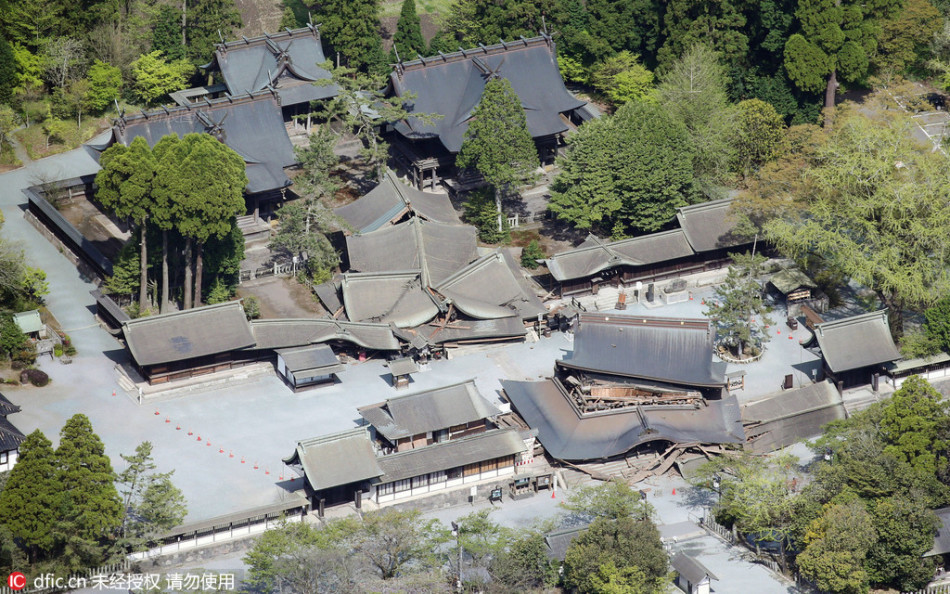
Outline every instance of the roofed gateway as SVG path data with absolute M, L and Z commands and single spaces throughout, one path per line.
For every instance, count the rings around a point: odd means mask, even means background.
M 410 112 L 443 116 L 427 122 L 414 117 L 393 125 L 398 138 L 394 145 L 401 158 L 410 165 L 415 183 L 421 188 L 427 173 L 431 173 L 434 187 L 439 168 L 451 167 L 460 148 L 473 110 L 480 100 L 486 83 L 493 78 L 500 77 L 508 80 L 524 107 L 529 132 L 537 144 L 543 162 L 552 161 L 561 135 L 573 128 L 572 117 L 578 122 L 582 117 L 574 114 L 587 103 L 569 94 L 559 73 L 554 43 L 550 36 L 544 35 L 538 37 L 493 45 L 399 63 L 390 77 L 391 92 L 398 97 L 413 94 L 416 98 L 409 108 Z

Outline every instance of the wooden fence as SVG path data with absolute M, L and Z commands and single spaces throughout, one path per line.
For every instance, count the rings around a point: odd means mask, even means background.
M 64 592 L 90 587 L 93 582 L 93 576 L 109 576 L 126 573 L 132 568 L 132 561 L 128 559 L 119 563 L 102 566 L 82 572 L 71 574 L 65 577 L 60 576 L 50 573 L 43 574 L 26 579 L 26 587 L 16 591 L 7 586 L 0 586 L 0 594 L 32 594 Z

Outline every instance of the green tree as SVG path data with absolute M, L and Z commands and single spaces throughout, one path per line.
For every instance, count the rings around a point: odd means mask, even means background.
M 410 60 L 415 59 L 417 55 L 426 55 L 426 45 L 421 30 L 421 23 L 416 11 L 415 0 L 403 0 L 402 5 L 393 40 L 394 46 L 402 60 Z
M 140 57 L 131 64 L 131 68 L 133 83 L 133 91 L 138 99 L 149 105 L 153 105 L 171 92 L 184 88 L 188 77 L 194 72 L 194 67 L 188 62 L 184 60 L 178 60 L 170 62 L 163 58 L 161 51 L 155 50 Z
M 780 154 L 785 136 L 785 123 L 772 105 L 758 99 L 751 99 L 740 102 L 737 106 L 735 138 L 734 142 L 737 165 L 745 178 L 749 177 L 753 169 L 760 167 Z
M 548 556 L 548 548 L 542 533 L 536 530 L 531 530 L 510 540 L 507 548 L 492 557 L 489 567 L 489 572 L 495 580 L 516 591 L 530 591 L 555 585 L 558 579 L 557 563 Z
M 878 537 L 877 542 L 872 545 L 868 553 L 867 568 L 872 583 L 890 586 L 905 591 L 912 591 L 925 587 L 935 574 L 933 560 L 921 557 L 932 547 L 939 522 L 934 514 L 922 499 L 904 495 L 878 500 L 870 511 Z
M 476 511 L 461 517 L 457 520 L 458 532 L 458 537 L 464 552 L 470 560 L 471 566 L 476 567 L 482 567 L 487 566 L 489 561 L 503 552 L 513 536 L 511 530 L 492 521 L 490 517 L 493 508 Z
M 538 260 L 543 259 L 545 255 L 543 250 L 537 240 L 532 240 L 522 251 L 521 260 L 520 260 L 522 267 L 530 269 L 536 269 L 539 265 Z
M 884 451 L 904 460 L 916 470 L 924 474 L 934 475 L 947 466 L 947 452 L 950 447 L 950 410 L 941 393 L 919 376 L 912 376 L 895 392 L 884 408 L 880 424 L 881 435 L 887 446 Z
M 926 309 L 924 313 L 926 321 L 926 332 L 927 336 L 938 344 L 940 349 L 946 351 L 950 351 L 950 297 L 943 297 L 932 306 Z
M 100 162 L 101 168 L 96 177 L 97 192 L 96 199 L 119 218 L 131 221 L 140 229 L 140 250 L 139 310 L 144 313 L 149 307 L 147 292 L 148 277 L 147 236 L 146 227 L 150 217 L 157 207 L 153 199 L 154 182 L 157 172 L 157 164 L 148 143 L 144 137 L 135 137 L 128 147 L 119 143 L 114 144 L 103 153 Z
M 707 44 L 710 49 L 720 54 L 727 63 L 734 63 L 746 57 L 748 49 L 748 38 L 746 34 L 746 19 L 742 11 L 742 5 L 736 2 L 725 0 L 711 3 L 705 0 L 671 0 L 667 3 L 664 15 L 664 32 L 665 42 L 658 52 L 658 58 L 660 65 L 669 68 L 677 58 L 688 55 L 697 44 Z
M 804 575 L 815 582 L 818 587 L 829 593 L 854 594 L 863 594 L 868 591 L 869 577 L 864 567 L 866 555 L 877 538 L 871 517 L 861 500 L 855 499 L 846 503 L 826 505 L 821 517 L 812 522 L 809 532 L 806 536 L 807 547 L 797 558 L 798 566 Z
M 643 581 L 635 584 L 646 592 L 662 592 L 668 567 L 668 561 L 656 526 L 648 519 L 597 517 L 586 531 L 574 538 L 567 550 L 564 562 L 563 585 L 581 593 L 592 593 L 602 591 L 605 576 L 601 572 L 601 568 L 610 564 L 619 570 L 626 579 L 632 575 L 624 570 L 636 567 L 643 573 Z M 612 579 L 608 568 L 607 582 Z
M 152 25 L 152 50 L 160 51 L 166 60 L 174 62 L 186 58 L 186 49 L 182 41 L 181 14 L 180 10 L 174 6 L 168 5 L 161 5 Z
M 551 0 L 511 0 L 504 2 L 495 2 L 491 0 L 458 0 L 452 6 L 446 18 L 446 25 L 456 41 L 467 47 L 472 47 L 480 43 L 489 44 L 496 43 L 500 40 L 514 40 L 521 36 L 534 37 L 542 30 L 542 15 L 553 12 L 555 2 Z
M 590 0 L 584 3 L 579 0 L 572 0 L 566 4 L 565 16 L 558 24 L 568 38 L 569 51 L 587 65 L 606 59 L 613 53 L 626 50 L 642 57 L 645 63 L 652 68 L 656 66 L 656 54 L 661 36 L 660 32 L 664 10 L 663 4 L 656 0 Z
M 463 217 L 464 221 L 478 228 L 478 236 L 481 241 L 490 244 L 505 244 L 510 242 L 510 227 L 507 217 L 499 217 L 497 204 L 492 192 L 487 187 L 469 192 L 466 200 L 463 204 Z M 501 225 L 499 229 L 499 218 Z
M 774 322 L 767 317 L 770 309 L 763 298 L 763 290 L 757 278 L 763 273 L 762 267 L 767 259 L 760 254 L 746 254 L 731 254 L 733 262 L 723 283 L 716 287 L 715 300 L 707 304 L 704 315 L 710 318 L 716 326 L 718 336 L 722 343 L 734 349 L 737 356 L 742 357 L 750 347 L 754 350 L 762 349 L 769 338 L 766 328 Z
M 539 165 L 537 150 L 528 129 L 525 114 L 520 100 L 507 79 L 495 77 L 486 83 L 481 97 L 473 112 L 455 163 L 459 168 L 477 171 L 494 190 L 500 230 L 502 216 L 501 200 L 503 192 L 509 192 L 516 186 L 530 181 Z
M 800 0 L 796 12 L 802 30 L 790 36 L 785 46 L 784 63 L 790 79 L 804 91 L 817 92 L 825 88 L 825 127 L 831 126 L 831 111 L 834 107 L 839 75 L 847 82 L 856 82 L 862 80 L 868 72 L 870 57 L 877 50 L 878 21 L 896 10 L 901 4 L 901 0 L 877 0 L 873 2 L 861 2 L 857 0 Z
M 84 107 L 92 113 L 100 113 L 108 109 L 119 96 L 122 84 L 122 77 L 120 69 L 96 59 L 90 67 L 87 73 L 89 84 L 89 89 L 84 98 Z
M 120 491 L 125 512 L 120 532 L 121 544 L 134 550 L 140 549 L 149 538 L 155 537 L 179 525 L 186 515 L 186 504 L 183 494 L 170 480 L 174 471 L 166 473 L 155 473 L 156 466 L 152 458 L 152 444 L 146 440 L 138 445 L 134 453 L 129 455 L 121 454 L 122 459 L 129 465 L 124 471 L 116 475 L 115 481 L 120 485 Z
M 62 493 L 56 479 L 56 459 L 51 442 L 37 429 L 20 444 L 18 460 L 0 494 L 0 522 L 10 533 L 27 553 L 30 563 L 34 563 L 52 552 L 55 542 L 53 530 L 56 509 Z
M 16 113 L 13 108 L 7 105 L 0 105 L 0 147 L 8 141 L 9 135 L 17 128 L 18 120 Z
M 11 314 L 4 314 L 0 316 L 0 351 L 6 358 L 13 359 L 17 358 L 18 354 L 28 346 L 28 338 L 20 329 L 14 321 Z
M 904 0 L 899 11 L 880 21 L 877 52 L 871 58 L 871 67 L 882 73 L 900 73 L 916 71 L 921 72 L 925 67 L 925 63 L 931 58 L 930 43 L 943 27 L 942 13 L 928 0 Z
M 406 567 L 415 563 L 424 565 L 438 545 L 439 540 L 436 520 L 423 521 L 418 510 L 401 511 L 390 508 L 364 515 L 362 527 L 356 537 L 355 550 L 364 556 L 368 563 L 382 579 L 387 580 L 398 576 Z
M 686 128 L 661 106 L 634 102 L 622 106 L 615 115 L 586 123 L 570 138 L 567 154 L 559 161 L 560 171 L 551 187 L 550 209 L 557 217 L 583 229 L 595 229 L 607 234 L 622 236 L 630 232 L 650 232 L 659 230 L 675 217 L 676 209 L 690 203 L 694 194 L 693 153 Z
M 183 18 L 184 30 L 183 43 L 186 47 L 186 58 L 195 66 L 207 63 L 214 51 L 215 44 L 219 43 L 220 39 L 219 35 L 225 39 L 231 38 L 237 30 L 243 26 L 241 15 L 235 4 L 234 0 L 191 0 L 187 5 L 187 9 Z M 163 49 L 171 49 L 167 44 Z
M 103 285 L 109 294 L 117 296 L 129 296 L 130 302 L 134 301 L 134 294 L 139 290 L 141 279 L 141 267 L 140 254 L 141 239 L 140 237 L 139 250 L 132 241 L 126 243 L 122 248 L 113 263 L 113 275 L 107 278 Z M 140 234 L 144 229 L 139 229 Z
M 684 124 L 689 136 L 688 142 L 693 150 L 693 162 L 694 176 L 698 182 L 705 184 L 715 184 L 725 179 L 733 161 L 730 137 L 735 125 L 735 109 L 728 103 L 725 87 L 725 74 L 718 55 L 707 45 L 698 44 L 690 47 L 680 58 L 671 64 L 661 78 L 659 89 L 661 102 L 673 118 Z
M 329 229 L 329 223 L 332 213 L 320 203 L 314 202 L 290 202 L 282 206 L 278 212 L 278 230 L 271 240 L 270 248 L 287 257 L 295 257 L 306 251 L 307 259 L 304 265 L 309 277 L 324 276 L 335 268 L 340 262 L 339 255 L 328 240 L 326 233 Z
M 591 78 L 592 85 L 606 96 L 614 105 L 619 106 L 631 101 L 640 101 L 649 99 L 653 97 L 653 73 L 640 64 L 637 56 L 627 51 L 623 51 L 603 62 L 594 72 Z
M 114 474 L 109 457 L 105 455 L 103 443 L 95 433 L 89 420 L 85 415 L 76 414 L 67 421 L 60 433 L 60 444 L 56 451 L 57 464 L 56 483 L 62 495 L 62 501 L 57 510 L 59 518 L 57 527 L 64 548 L 80 558 L 68 561 L 74 570 L 86 563 L 97 563 L 103 560 L 101 551 L 92 546 L 103 543 L 115 533 L 122 523 L 123 512 L 121 500 L 113 482 Z M 94 556 L 90 558 L 86 556 L 91 548 Z
M 12 48 L 3 35 L 0 35 L 0 104 L 6 103 L 10 102 L 17 84 L 16 71 L 16 64 Z
M 805 172 L 805 212 L 801 217 L 771 220 L 765 227 L 768 238 L 784 252 L 794 257 L 815 256 L 875 291 L 887 307 L 892 334 L 897 338 L 903 333 L 903 309 L 908 306 L 926 306 L 947 290 L 949 278 L 943 254 L 949 254 L 950 214 L 944 206 L 944 189 L 950 178 L 943 156 L 923 150 L 911 137 L 908 122 L 898 119 L 875 122 L 861 115 L 845 116 L 825 145 L 817 150 L 818 164 Z
M 599 594 L 648 594 L 651 590 L 650 585 L 642 569 L 636 566 L 617 568 L 613 561 L 608 561 L 607 563 L 598 567 L 596 572 L 590 576 L 591 590 Z
M 632 489 L 626 482 L 615 479 L 604 483 L 584 486 L 572 492 L 566 501 L 560 505 L 575 515 L 589 519 L 604 518 L 615 519 L 631 517 L 640 520 L 649 519 L 653 514 L 653 508 L 644 500 L 639 491 Z
M 341 57 L 341 64 L 363 73 L 373 73 L 382 72 L 385 68 L 385 61 L 379 31 L 379 0 L 326 0 L 321 3 L 316 22 L 322 22 L 321 31 L 332 53 L 337 51 Z
M 34 51 L 40 48 L 51 38 L 62 35 L 67 31 L 68 26 L 64 13 L 68 8 L 67 4 L 58 0 L 8 0 L 3 6 L 0 17 L 5 36 L 11 41 L 21 44 Z

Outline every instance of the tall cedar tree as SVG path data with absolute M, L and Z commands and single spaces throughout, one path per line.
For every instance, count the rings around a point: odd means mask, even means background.
M 659 105 L 631 102 L 621 107 L 614 116 L 602 118 L 583 125 L 569 141 L 570 145 L 566 155 L 560 162 L 561 172 L 553 183 L 549 208 L 557 217 L 582 229 L 598 230 L 604 234 L 622 236 L 632 232 L 654 232 L 675 218 L 677 208 L 689 204 L 694 193 L 693 152 L 686 127 Z
M 801 0 L 796 11 L 802 29 L 788 38 L 785 47 L 785 66 L 790 79 L 802 90 L 816 93 L 825 88 L 825 128 L 832 126 L 830 110 L 834 109 L 838 75 L 848 82 L 856 82 L 862 80 L 868 72 L 870 57 L 876 51 L 880 20 L 899 10 L 902 4 L 901 0 Z
M 161 231 L 162 243 L 162 290 L 160 304 L 160 313 L 167 313 L 170 307 L 169 284 L 169 246 L 168 235 L 175 227 L 175 212 L 173 206 L 176 195 L 173 185 L 177 182 L 177 177 L 174 173 L 180 165 L 180 156 L 181 140 L 176 134 L 165 135 L 152 149 L 156 164 L 156 172 L 153 195 L 154 206 L 151 221 Z
M 380 7 L 379 0 L 325 0 L 320 3 L 316 18 L 322 23 L 321 31 L 332 52 L 339 52 L 341 64 L 364 73 L 374 73 L 385 69 L 385 59 L 383 54 L 379 29 L 379 17 Z
M 184 34 L 183 43 L 186 47 L 186 58 L 196 65 L 205 64 L 214 51 L 214 45 L 220 42 L 220 36 L 228 40 L 242 25 L 241 15 L 236 6 L 234 0 L 191 0 L 186 2 L 187 7 L 183 16 L 184 28 Z
M 664 17 L 664 32 L 666 41 L 657 54 L 661 66 L 669 67 L 679 57 L 686 53 L 690 47 L 698 43 L 709 44 L 712 49 L 721 54 L 727 63 L 736 63 L 748 54 L 748 38 L 746 34 L 746 17 L 742 14 L 742 4 L 728 0 L 713 2 L 706 0 L 670 0 L 666 6 Z
M 90 421 L 84 414 L 76 414 L 67 421 L 60 433 L 60 444 L 56 451 L 57 466 L 56 483 L 62 494 L 62 503 L 58 510 L 67 540 L 77 539 L 91 543 L 99 543 L 112 536 L 121 525 L 123 516 L 122 503 L 113 481 L 114 475 L 109 457 L 105 455 L 103 442 L 94 432 Z
M 477 170 L 495 190 L 496 209 L 501 214 L 501 195 L 516 186 L 531 180 L 539 164 L 537 149 L 528 130 L 525 113 L 520 100 L 507 79 L 494 77 L 486 83 L 480 101 L 473 111 L 456 162 L 459 168 Z
M 494 0 L 460 0 L 455 2 L 447 18 L 447 27 L 457 40 L 467 47 L 472 47 L 479 43 L 490 44 L 496 43 L 500 40 L 515 40 L 521 36 L 530 37 L 537 36 L 544 26 L 543 16 L 555 12 L 556 4 L 555 0 L 508 0 L 504 2 L 498 2 Z
M 145 137 L 136 137 L 127 148 L 119 143 L 114 144 L 103 153 L 100 163 L 102 168 L 96 177 L 97 192 L 96 197 L 99 202 L 121 219 L 131 220 L 140 229 L 141 247 L 140 256 L 139 310 L 144 313 L 148 308 L 147 286 L 148 282 L 147 273 L 148 269 L 146 228 L 149 218 L 156 207 L 152 197 L 153 193 L 153 183 L 156 173 L 156 163 Z
M 195 304 L 201 305 L 201 287 L 203 267 L 203 247 L 210 237 L 221 239 L 232 232 L 232 218 L 246 211 L 242 192 L 247 184 L 244 160 L 235 152 L 209 134 L 188 134 L 179 142 L 172 145 L 159 163 L 156 179 L 156 199 L 170 206 L 176 230 L 185 237 L 184 255 L 185 259 L 184 309 L 192 308 L 192 289 Z
M 401 60 L 413 60 L 418 55 L 426 56 L 426 45 L 421 30 L 421 23 L 416 11 L 415 0 L 404 0 L 393 39 L 394 45 Z
M 9 103 L 13 95 L 13 91 L 17 84 L 16 65 L 12 49 L 6 39 L 0 34 L 0 104 Z
M 53 550 L 55 541 L 52 529 L 55 519 L 55 512 L 63 492 L 56 480 L 56 458 L 51 442 L 37 429 L 20 444 L 18 461 L 11 471 L 4 487 L 0 494 L 0 521 L 21 544 L 26 551 L 31 563 L 35 563 Z
M 827 143 L 817 150 L 817 165 L 805 172 L 805 212 L 768 222 L 765 227 L 768 238 L 785 253 L 793 257 L 815 256 L 875 291 L 887 308 L 892 335 L 897 339 L 903 334 L 903 309 L 908 306 L 921 307 L 931 304 L 950 287 L 947 259 L 950 254 L 950 211 L 946 207 L 946 189 L 950 183 L 950 172 L 942 155 L 923 150 L 912 137 L 908 122 L 898 119 L 872 121 L 860 114 L 845 115 Z
M 761 254 L 732 254 L 733 262 L 723 283 L 717 287 L 715 300 L 709 303 L 704 315 L 710 318 L 716 326 L 718 335 L 726 345 L 733 347 L 737 355 L 742 356 L 749 344 L 760 349 L 762 344 L 769 339 L 768 326 L 773 322 L 767 317 L 768 307 L 763 298 L 762 288 L 757 279 L 762 273 L 762 266 L 767 259 Z
M 152 25 L 152 49 L 161 51 L 165 58 L 169 61 L 173 61 L 185 58 L 185 47 L 182 43 L 181 24 L 181 11 L 173 5 L 161 5 Z

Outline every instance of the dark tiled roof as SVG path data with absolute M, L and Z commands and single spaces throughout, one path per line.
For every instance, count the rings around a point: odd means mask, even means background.
M 408 221 L 369 233 L 346 237 L 346 244 L 351 270 L 361 272 L 384 272 L 421 270 L 423 281 L 428 288 L 441 282 L 476 258 L 476 228 L 466 225 L 450 225 L 413 217 Z
M 13 403 L 9 400 L 2 394 L 0 394 L 0 416 L 5 416 L 13 414 L 20 412 L 21 408 Z
M 714 330 L 707 319 L 651 318 L 640 316 L 594 313 L 580 314 L 572 355 L 557 362 L 559 366 L 591 372 L 657 381 L 678 385 L 705 387 L 718 387 L 725 385 L 724 368 L 713 361 Z
M 939 555 L 945 555 L 950 553 L 950 507 L 944 507 L 933 510 L 939 522 L 934 538 L 933 548 L 922 556 L 929 557 Z
M 132 356 L 139 365 L 144 366 L 173 362 L 253 347 L 256 342 L 240 302 L 233 301 L 178 312 L 135 319 L 123 323 L 123 334 Z
M 289 465 L 302 467 L 307 480 L 313 489 L 318 491 L 380 477 L 384 473 L 381 469 L 367 428 L 359 428 L 348 431 L 309 439 L 298 442 L 294 453 L 283 461 Z
M 560 529 L 545 535 L 545 542 L 548 548 L 548 556 L 553 559 L 564 562 L 567 550 L 575 538 L 582 534 L 588 529 L 589 525 L 584 525 Z
M 487 81 L 494 76 L 508 79 L 524 107 L 529 131 L 534 139 L 568 131 L 568 127 L 560 114 L 572 111 L 586 104 L 568 93 L 559 72 L 553 43 L 549 37 L 539 37 L 402 63 L 390 77 L 392 89 L 398 97 L 412 92 L 416 97 L 410 108 L 411 112 L 443 115 L 428 123 L 416 118 L 395 124 L 396 131 L 409 139 L 438 138 L 449 152 L 458 153 L 472 112 L 480 100 Z
M 847 418 L 840 394 L 829 381 L 825 381 L 794 390 L 785 391 L 745 405 L 740 410 L 751 448 L 757 452 L 769 452 L 791 445 L 802 440 L 820 435 L 823 426 L 832 421 Z
M 435 317 L 439 312 L 439 308 L 431 295 L 423 284 L 418 271 L 405 272 L 375 273 L 349 273 L 343 275 L 342 284 L 343 299 L 348 318 L 353 321 L 380 322 L 391 323 L 398 327 L 413 327 L 427 322 Z
M 189 133 L 211 133 L 240 155 L 245 161 L 248 180 L 246 192 L 250 194 L 275 190 L 289 186 L 291 182 L 284 172 L 284 168 L 296 164 L 296 158 L 284 125 L 277 99 L 272 93 L 266 91 L 251 94 L 212 100 L 180 107 L 166 108 L 136 115 L 127 115 L 117 119 L 113 128 L 113 140 L 128 145 L 136 137 L 144 137 L 152 147 L 163 137 L 170 134 L 177 134 L 180 138 Z
M 545 261 L 553 277 L 559 281 L 588 277 L 608 269 L 623 265 L 637 267 L 690 256 L 694 253 L 687 240 L 683 230 L 678 229 L 611 242 L 605 242 L 591 235 L 577 248 L 551 256 Z
M 866 314 L 819 324 L 815 326 L 814 332 L 825 361 L 832 372 L 840 372 L 899 360 L 901 356 L 890 334 L 886 309 Z
M 703 252 L 746 244 L 752 242 L 753 239 L 735 234 L 735 222 L 730 213 L 732 198 L 726 198 L 680 208 L 677 217 L 680 226 L 684 231 L 691 247 L 696 252 Z
M 277 354 L 280 355 L 289 371 L 299 377 L 311 377 L 317 375 L 325 375 L 345 371 L 345 366 L 341 364 L 331 348 L 326 345 L 314 345 L 304 347 L 276 350 Z
M 368 233 L 395 222 L 407 213 L 412 213 L 424 219 L 443 223 L 459 225 L 461 223 L 448 195 L 427 193 L 402 183 L 390 169 L 382 182 L 365 195 L 350 204 L 334 209 L 335 214 L 343 219 L 359 233 Z
M 319 31 L 316 27 L 311 26 L 216 45 L 214 61 L 208 67 L 215 65 L 219 68 L 227 88 L 232 95 L 263 90 L 272 86 L 281 99 L 281 105 L 288 106 L 333 97 L 337 94 L 338 88 L 331 84 L 314 84 L 314 81 L 329 80 L 332 75 L 320 65 L 326 62 Z
M 701 407 L 668 405 L 644 406 L 594 413 L 582 414 L 562 384 L 556 380 L 533 382 L 503 380 L 502 385 L 512 405 L 529 426 L 538 431 L 538 439 L 550 455 L 557 459 L 572 460 L 599 460 L 621 455 L 641 444 L 656 440 L 669 441 L 675 443 L 743 443 L 744 437 L 736 398 L 732 396 L 718 400 L 709 400 Z
M 687 555 L 682 552 L 678 552 L 671 558 L 671 565 L 675 571 L 685 578 L 692 584 L 697 584 L 707 577 L 713 580 L 718 580 L 719 578 L 694 557 Z
M 388 366 L 391 374 L 395 376 L 406 375 L 418 372 L 419 368 L 416 362 L 410 357 L 404 357 L 402 358 L 396 359 L 389 361 Z
M 0 452 L 8 452 L 18 449 L 19 445 L 24 441 L 26 436 L 3 416 L 0 414 Z
M 358 408 L 359 414 L 390 442 L 400 438 L 446 429 L 450 427 L 493 417 L 500 414 L 499 410 L 480 395 L 472 380 L 461 383 L 389 399 L 384 402 Z
M 811 289 L 817 288 L 817 284 L 803 272 L 796 268 L 789 268 L 781 271 L 770 278 L 769 283 L 785 296 L 801 287 L 805 287 Z
M 467 315 L 477 319 L 493 319 L 509 317 L 515 314 L 522 319 L 534 319 L 540 314 L 547 314 L 547 309 L 523 277 L 520 270 L 504 250 L 499 249 L 482 257 L 446 279 L 434 288 L 461 311 Z
M 290 319 L 256 320 L 251 323 L 251 328 L 256 340 L 256 348 L 261 349 L 285 348 L 332 341 L 345 341 L 361 347 L 376 350 L 400 350 L 400 345 L 393 332 L 394 327 L 388 324 L 351 322 L 326 319 Z
M 498 429 L 455 440 L 440 443 L 379 457 L 377 461 L 385 475 L 379 479 L 383 482 L 391 482 L 471 464 L 516 454 L 525 450 L 524 442 L 516 429 Z
M 125 311 L 108 295 L 103 293 L 101 289 L 98 288 L 89 292 L 97 302 L 97 306 L 103 309 L 117 321 L 120 323 L 131 319 Z

